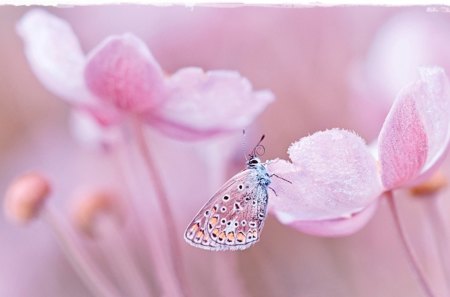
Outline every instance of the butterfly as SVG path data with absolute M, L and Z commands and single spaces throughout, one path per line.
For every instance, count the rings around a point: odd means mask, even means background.
M 265 148 L 260 144 L 264 138 L 264 134 L 253 150 L 246 163 L 246 169 L 234 176 L 223 185 L 202 208 L 197 214 L 187 228 L 184 235 L 185 240 L 193 246 L 204 249 L 216 251 L 235 250 L 243 250 L 255 244 L 260 238 L 260 234 L 264 225 L 265 219 L 267 214 L 268 196 L 268 190 L 272 176 L 268 172 L 265 164 L 261 162 L 258 156 L 260 156 L 258 149 Z

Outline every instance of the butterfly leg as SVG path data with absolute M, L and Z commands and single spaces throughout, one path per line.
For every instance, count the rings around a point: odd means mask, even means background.
M 277 197 L 278 196 L 274 188 L 270 187 L 268 188 L 271 189 L 274 193 Z
M 271 177 L 275 176 L 276 177 L 289 183 L 292 184 L 292 182 L 286 179 L 275 174 L 268 175 Z

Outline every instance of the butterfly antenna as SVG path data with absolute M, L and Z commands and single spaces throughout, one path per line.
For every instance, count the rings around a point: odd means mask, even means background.
M 243 136 L 243 140 L 242 144 L 243 148 L 243 151 L 245 151 L 245 146 L 246 148 L 245 143 L 246 138 L 245 135 L 245 129 L 242 130 Z M 247 162 L 248 160 L 248 159 L 245 153 L 244 156 L 246 160 Z
M 264 154 L 265 152 L 265 148 L 261 143 L 265 138 L 265 134 L 263 134 L 261 138 L 257 144 L 252 151 L 252 152 L 251 156 L 260 156 Z M 260 149 L 262 151 L 257 151 Z

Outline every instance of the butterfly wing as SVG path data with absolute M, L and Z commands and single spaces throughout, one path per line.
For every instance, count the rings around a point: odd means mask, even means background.
M 257 242 L 261 231 L 264 224 L 264 220 L 266 215 L 268 198 L 267 187 L 259 183 L 259 179 L 261 172 L 255 169 L 247 169 L 236 175 L 223 185 L 219 191 L 209 200 L 196 216 L 186 230 L 185 235 L 185 240 L 192 245 L 201 248 L 211 250 L 232 250 L 245 249 Z

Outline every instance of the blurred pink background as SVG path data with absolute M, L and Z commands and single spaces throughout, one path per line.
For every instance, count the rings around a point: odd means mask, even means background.
M 427 11 L 426 7 L 407 8 L 365 7 L 308 8 L 218 7 L 157 7 L 136 6 L 119 6 L 45 8 L 50 12 L 68 21 L 72 26 L 86 53 L 108 35 L 132 32 L 144 40 L 163 68 L 170 73 L 182 67 L 197 66 L 207 69 L 226 69 L 238 71 L 250 80 L 256 89 L 272 89 L 277 100 L 268 107 L 250 128 L 252 139 L 265 132 L 266 159 L 287 158 L 286 149 L 293 141 L 319 130 L 337 127 L 353 130 L 370 142 L 376 137 L 388 106 L 386 102 L 395 98 L 369 98 L 373 93 L 361 83 L 369 77 L 361 74 L 378 32 L 388 20 L 398 15 L 414 13 L 414 17 L 450 25 L 450 14 Z M 383 202 L 374 218 L 363 230 L 349 237 L 331 239 L 308 236 L 282 225 L 269 216 L 261 242 L 247 251 L 237 253 L 235 277 L 240 280 L 247 296 L 386 296 L 423 296 L 411 273 L 393 227 L 389 212 Z M 29 7 L 0 7 L 0 144 L 0 183 L 2 190 L 14 176 L 29 168 L 37 168 L 50 175 L 56 186 L 57 202 L 65 210 L 73 189 L 91 184 L 108 186 L 118 179 L 108 159 L 100 154 L 81 148 L 70 135 L 68 121 L 69 106 L 45 89 L 33 74 L 24 56 L 23 45 L 15 31 L 17 21 Z M 60 252 L 53 238 L 44 225 L 37 222 L 26 228 L 11 227 L 2 219 L 0 223 L 0 296 L 87 296 L 87 292 Z M 408 197 L 399 201 L 409 233 L 436 292 L 445 292 L 445 285 L 433 242 L 430 238 L 425 201 Z M 201 189 L 203 177 L 212 174 L 207 171 L 197 173 L 197 184 L 183 184 L 182 174 L 189 174 L 189 167 L 183 167 L 171 184 L 185 194 L 185 198 L 178 200 L 176 210 L 179 228 L 183 228 L 198 208 L 223 181 L 222 177 Z M 220 269 L 222 255 L 195 250 L 183 243 L 183 250 L 187 257 L 187 269 L 197 296 L 211 296 L 221 281 L 210 279 L 209 269 Z M 177 146 L 188 147 L 202 144 L 182 144 L 155 133 L 155 147 L 164 148 L 165 158 L 185 159 L 187 155 L 177 155 Z M 240 151 L 233 148 L 237 168 L 241 167 Z M 436 46 L 448 44 L 448 36 L 440 35 Z M 447 201 L 439 201 L 445 213 L 450 207 Z M 393 72 L 404 66 L 391 64 Z M 371 74 L 382 79 L 387 73 Z M 445 56 L 434 61 L 443 63 Z M 184 166 L 196 166 L 187 162 Z

